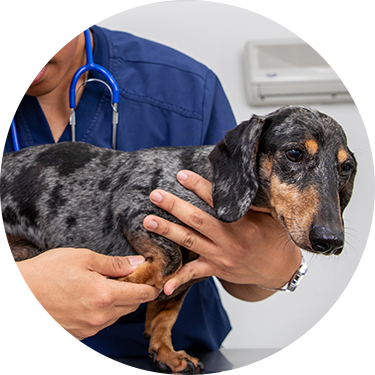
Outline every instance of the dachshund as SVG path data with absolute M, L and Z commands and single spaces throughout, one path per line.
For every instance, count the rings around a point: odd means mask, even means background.
M 3 219 L 8 240 L 14 257 L 17 261 L 33 257 L 49 249 L 64 247 L 87 248 L 100 253 L 113 256 L 143 255 L 147 261 L 136 269 L 134 273 L 119 280 L 126 282 L 145 283 L 160 288 L 187 262 L 196 259 L 199 255 L 143 228 L 143 219 L 151 213 L 173 222 L 182 224 L 170 214 L 153 205 L 149 199 L 150 192 L 158 188 L 166 190 L 210 214 L 224 222 L 234 222 L 243 217 L 252 205 L 269 209 L 272 215 L 287 231 L 291 239 L 297 246 L 310 252 L 327 255 L 340 254 L 344 245 L 343 212 L 351 197 L 357 165 L 354 155 L 349 149 L 344 131 L 336 121 L 314 109 L 302 106 L 285 106 L 265 116 L 255 115 L 228 132 L 224 138 L 214 146 L 164 147 L 137 151 L 129 153 L 100 148 L 85 143 L 71 142 L 37 146 L 3 155 L 0 192 Z M 160 372 L 199 372 L 203 370 L 203 364 L 183 351 L 175 352 L 171 340 L 171 330 L 176 320 L 183 301 L 193 281 L 179 287 L 170 297 L 162 293 L 156 300 L 148 303 L 144 337 L 150 340 L 149 353 Z M 182 169 L 192 170 L 212 182 L 213 209 L 192 192 L 182 187 L 174 177 Z

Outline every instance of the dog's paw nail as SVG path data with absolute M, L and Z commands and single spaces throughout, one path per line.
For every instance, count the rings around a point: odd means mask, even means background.
M 171 368 L 162 362 L 158 361 L 156 361 L 155 364 L 156 369 L 161 372 L 167 373 L 171 373 L 172 372 Z
M 182 371 L 185 373 L 196 373 L 196 368 L 193 362 L 192 362 L 188 360 L 186 360 L 187 362 L 187 367 Z
M 198 366 L 201 372 L 202 371 L 204 370 L 204 366 L 202 362 L 200 361 L 198 362 Z

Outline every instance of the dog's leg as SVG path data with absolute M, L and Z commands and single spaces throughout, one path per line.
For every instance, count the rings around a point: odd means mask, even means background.
M 173 347 L 171 339 L 171 331 L 179 313 L 183 300 L 190 285 L 182 286 L 176 290 L 173 297 L 169 298 L 161 295 L 158 300 L 148 303 L 145 330 L 145 337 L 150 339 L 149 352 L 159 370 L 167 372 L 199 372 L 203 367 L 199 360 L 190 356 L 183 351 L 176 352 Z M 146 232 L 144 233 L 137 233 L 134 237 L 129 233 L 125 233 L 129 242 L 138 254 L 142 255 L 146 258 L 146 262 L 137 267 L 131 275 L 117 279 L 126 282 L 149 284 L 161 289 L 168 280 L 176 274 L 182 265 L 182 253 L 178 245 L 164 238 L 150 233 Z
M 28 241 L 15 236 L 11 235 L 7 233 L 7 239 L 13 256 L 15 261 L 20 261 L 28 259 L 37 256 L 39 253 L 37 249 L 33 244 Z
M 172 373 L 179 373 L 183 372 L 198 373 L 203 370 L 203 364 L 196 358 L 190 356 L 184 351 L 175 351 L 172 344 L 171 333 L 172 328 L 177 318 L 187 291 L 188 289 L 171 299 L 158 301 L 149 302 L 147 306 L 147 310 L 145 331 L 144 335 L 146 339 L 150 339 L 149 353 L 155 364 L 158 371 Z
M 126 235 L 128 240 L 137 253 L 144 256 L 146 260 L 144 263 L 137 267 L 131 275 L 117 279 L 121 281 L 136 283 L 148 284 L 160 289 L 162 289 L 164 285 L 182 266 L 182 256 L 181 251 L 178 245 L 162 237 L 147 233 L 146 235 L 142 236 L 139 234 L 135 236 Z

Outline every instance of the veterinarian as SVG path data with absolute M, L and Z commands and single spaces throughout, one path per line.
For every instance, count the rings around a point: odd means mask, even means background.
M 158 146 L 177 146 L 213 144 L 220 140 L 228 130 L 236 125 L 230 106 L 218 79 L 209 69 L 184 55 L 164 46 L 123 33 L 92 26 L 91 31 L 95 62 L 107 68 L 114 76 L 120 87 L 119 121 L 117 141 L 118 149 L 128 151 Z M 60 248 L 43 253 L 29 260 L 18 262 L 19 269 L 35 296 L 56 321 L 74 336 L 89 346 L 107 356 L 130 356 L 147 355 L 148 342 L 142 338 L 145 316 L 145 302 L 155 299 L 161 291 L 151 286 L 122 283 L 106 278 L 126 276 L 144 261 L 143 257 L 114 258 L 97 254 L 87 249 Z M 289 240 L 283 229 L 266 213 L 251 211 L 236 223 L 225 224 L 165 191 L 158 190 L 149 195 L 152 202 L 177 217 L 196 231 L 176 225 L 153 216 L 145 217 L 144 227 L 200 254 L 199 259 L 184 266 L 177 275 L 166 284 L 164 290 L 169 295 L 177 286 L 193 278 L 215 275 L 230 294 L 247 301 L 258 301 L 268 297 L 275 292 L 263 288 L 280 288 L 290 280 L 301 264 L 301 253 Z M 71 129 L 67 126 L 69 117 L 68 90 L 73 73 L 85 62 L 85 45 L 83 33 L 70 42 L 50 60 L 33 81 L 19 106 L 15 117 L 21 149 L 34 145 L 71 140 Z M 175 349 L 217 350 L 231 328 L 213 279 L 209 278 L 193 286 L 187 296 L 173 331 Z M 111 110 L 108 94 L 103 85 L 90 83 L 77 94 L 77 140 L 104 147 L 111 147 Z M 192 172 L 182 170 L 177 177 L 180 183 L 211 204 L 210 183 Z M 14 151 L 10 135 L 6 140 L 5 152 Z M 90 77 L 96 77 L 96 73 L 90 73 Z

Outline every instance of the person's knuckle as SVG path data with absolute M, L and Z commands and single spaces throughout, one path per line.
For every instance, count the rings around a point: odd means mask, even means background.
M 196 270 L 194 268 L 190 268 L 188 271 L 188 279 L 187 281 L 191 280 L 196 278 Z
M 101 327 L 105 325 L 106 324 L 108 320 L 105 314 L 101 313 L 102 314 L 98 314 L 95 321 L 93 322 L 95 322 L 95 326 L 97 327 Z
M 146 302 L 151 300 L 152 298 L 151 293 L 150 295 L 149 291 L 141 291 L 138 296 L 138 300 L 140 304 L 141 303 Z
M 192 227 L 196 229 L 201 228 L 204 222 L 203 216 L 200 212 L 194 211 L 193 211 L 190 216 L 190 222 Z
M 186 232 L 182 237 L 180 245 L 188 249 L 190 249 L 194 246 L 195 242 L 195 240 L 194 235 L 190 232 Z
M 86 331 L 88 332 L 92 332 L 99 329 L 101 327 L 106 324 L 107 320 L 106 315 L 102 312 L 95 311 L 95 312 L 88 315 L 85 322 L 87 326 Z
M 229 270 L 236 269 L 237 265 L 238 266 L 236 262 L 231 258 L 223 258 L 221 262 L 222 262 L 222 268 L 223 268 L 228 271 Z
M 240 245 L 238 248 L 238 254 L 241 259 L 245 259 L 247 255 L 249 252 L 249 250 L 247 246 Z
M 98 308 L 105 308 L 109 306 L 113 303 L 113 297 L 111 293 L 105 290 L 98 293 L 95 300 L 95 306 Z
M 178 275 L 178 284 L 180 285 L 184 284 L 189 281 L 195 278 L 197 273 L 196 267 L 195 267 L 189 263 L 185 265 L 182 272 Z
M 117 256 L 113 256 L 112 258 L 111 256 L 112 265 L 114 272 L 120 274 L 123 270 L 123 259 L 121 257 Z
M 248 257 L 250 250 L 249 252 L 249 247 L 247 243 L 244 241 L 243 241 L 240 240 L 235 243 L 233 243 L 231 247 L 232 251 L 233 252 L 230 253 L 234 255 L 232 259 L 229 259 L 234 261 L 240 259 L 244 260 Z
M 160 225 L 159 234 L 163 236 L 164 237 L 168 237 L 168 235 L 169 235 L 171 231 L 171 226 L 170 228 L 171 224 L 169 223 L 163 223 L 163 225 Z
M 166 200 L 165 198 L 166 206 L 166 211 L 171 212 L 173 212 L 175 208 L 175 198 L 172 196 L 167 195 Z
M 197 175 L 193 173 L 192 173 L 189 178 L 189 180 L 190 184 L 189 184 L 191 188 L 195 190 L 199 189 L 200 185 L 201 185 L 201 181 Z

